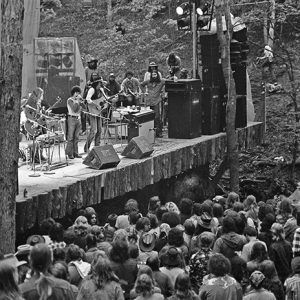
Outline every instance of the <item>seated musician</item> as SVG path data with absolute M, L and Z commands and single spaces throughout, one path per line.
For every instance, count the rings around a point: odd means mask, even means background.
M 139 105 L 139 96 L 141 92 L 140 84 L 138 79 L 134 77 L 134 75 L 132 71 L 127 71 L 125 75 L 125 78 L 121 84 L 121 89 L 123 92 L 123 97 L 122 101 L 124 106 Z
M 78 85 L 71 88 L 71 97 L 67 99 L 68 117 L 68 125 L 67 144 L 65 152 L 69 159 L 81 158 L 78 152 L 79 135 L 81 128 L 81 119 L 80 119 L 82 99 L 80 95 L 81 93 L 81 89 Z
M 101 115 L 102 111 L 102 106 L 105 102 L 107 97 L 104 91 L 101 77 L 97 76 L 91 76 L 92 81 L 90 87 L 87 94 L 86 99 L 88 107 L 90 122 L 90 131 L 87 137 L 86 143 L 83 150 L 87 153 L 93 140 L 95 140 L 95 146 L 99 146 L 100 142 L 102 123 Z

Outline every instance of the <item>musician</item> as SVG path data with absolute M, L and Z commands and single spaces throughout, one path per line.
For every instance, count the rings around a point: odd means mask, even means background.
M 157 71 L 160 77 L 162 77 L 161 73 L 158 70 L 158 65 L 154 62 L 150 62 L 149 67 L 148 65 L 148 70 L 145 74 L 144 77 L 144 81 L 149 80 L 150 80 L 151 74 L 153 71 Z
M 125 75 L 125 77 L 122 83 L 121 84 L 121 89 L 123 92 L 124 99 L 123 102 L 124 106 L 133 105 L 138 105 L 139 100 L 137 96 L 141 94 L 141 91 L 140 84 L 138 79 L 134 77 L 134 75 L 132 71 L 127 71 Z
M 172 77 L 177 76 L 175 77 L 179 77 L 180 73 L 181 65 L 181 61 L 180 57 L 173 52 L 171 52 L 168 57 L 167 56 L 166 62 L 169 68 L 170 76 Z
M 81 128 L 81 121 L 80 117 L 81 111 L 81 105 L 82 101 L 81 94 L 81 89 L 78 85 L 71 88 L 71 97 L 67 99 L 68 119 L 68 130 L 67 139 L 66 154 L 69 159 L 81 158 L 78 152 L 79 135 Z
M 102 123 L 101 114 L 102 108 L 100 104 L 104 103 L 107 96 L 104 91 L 103 82 L 100 76 L 93 76 L 92 79 L 91 85 L 89 89 L 87 94 L 86 99 L 88 106 L 90 122 L 90 131 L 87 137 L 86 143 L 83 150 L 87 153 L 94 138 L 95 141 L 95 146 L 99 146 L 100 144 L 101 131 L 102 127 Z
M 92 81 L 91 80 L 91 75 L 97 73 L 99 77 L 100 75 L 100 73 L 97 69 L 98 60 L 92 56 L 88 54 L 86 58 L 87 66 L 85 69 L 86 82 Z
M 148 88 L 147 89 L 147 93 L 145 95 L 145 104 L 146 106 L 150 106 L 150 108 L 154 110 L 155 114 L 154 126 L 156 129 L 156 137 L 162 137 L 162 126 L 163 128 L 162 121 L 162 100 L 164 96 L 164 93 L 165 79 L 162 78 L 157 70 L 151 72 L 150 79 L 145 81 L 141 83 L 141 87 L 144 89 Z

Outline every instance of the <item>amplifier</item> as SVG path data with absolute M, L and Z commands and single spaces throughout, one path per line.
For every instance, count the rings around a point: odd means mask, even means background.
M 141 136 L 145 137 L 147 141 L 151 144 L 154 143 L 155 135 L 154 121 L 155 115 L 154 111 L 149 109 L 147 110 L 142 110 L 137 113 L 131 113 L 127 115 L 126 114 L 126 118 L 128 123 L 128 141 L 130 141 L 133 137 L 137 137 Z
M 175 81 L 167 80 L 165 83 L 165 88 L 166 92 L 184 92 L 201 91 L 201 82 L 197 79 L 181 79 L 177 81 Z

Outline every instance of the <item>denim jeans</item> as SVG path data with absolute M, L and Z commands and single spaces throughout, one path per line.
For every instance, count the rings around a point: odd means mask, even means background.
M 87 137 L 87 141 L 84 147 L 84 151 L 87 152 L 93 140 L 94 138 L 95 140 L 95 146 L 99 146 L 100 145 L 100 141 L 102 124 L 102 119 L 99 117 L 90 116 L 90 131 L 88 136 Z
M 66 151 L 65 149 L 66 155 L 71 156 L 78 155 L 78 149 L 79 135 L 81 128 L 81 123 L 80 119 L 75 118 L 70 116 L 68 116 L 68 125 L 67 142 Z
M 153 106 L 150 106 L 151 109 L 154 110 L 155 116 L 154 122 L 154 126 L 156 129 L 156 137 L 160 137 L 162 133 L 163 125 L 161 113 L 161 107 L 162 103 L 161 102 Z

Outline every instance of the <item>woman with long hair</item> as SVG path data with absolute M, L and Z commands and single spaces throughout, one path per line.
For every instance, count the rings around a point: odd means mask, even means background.
M 151 279 L 152 280 L 153 288 L 154 293 L 161 293 L 161 290 L 158 285 L 154 277 L 152 269 L 149 266 L 145 265 L 141 265 L 138 272 L 137 278 L 138 278 L 143 274 L 147 274 Z M 136 280 L 134 288 L 130 291 L 130 299 L 135 299 L 138 295 L 136 291 L 137 282 Z
M 134 300 L 163 300 L 164 298 L 164 296 L 160 293 L 155 292 L 154 289 L 153 282 L 149 275 L 145 274 L 141 274 L 137 279 L 135 287 L 136 292 L 139 296 Z
M 119 283 L 119 279 L 118 278 L 111 269 L 109 259 L 99 256 L 97 261 L 95 265 L 93 266 L 92 271 L 91 277 L 83 282 L 80 289 L 77 300 L 111 299 L 118 300 L 124 300 L 123 291 Z
M 18 274 L 16 268 L 15 268 L 7 262 L 5 260 L 1 260 L 3 261 L 0 261 L 0 299 L 11 300 L 20 300 L 24 299 L 21 296 L 17 283 Z
M 76 298 L 72 290 L 71 285 L 67 281 L 60 279 L 54 277 L 47 272 L 52 262 L 52 254 L 50 248 L 45 244 L 37 244 L 30 250 L 30 261 L 31 267 L 33 274 L 31 278 L 27 281 L 23 283 L 19 286 L 21 292 L 23 296 L 26 300 L 45 300 L 49 299 L 64 300 L 72 300 Z
M 265 245 L 260 242 L 256 242 L 253 246 L 251 251 L 250 260 L 247 264 L 247 269 L 250 275 L 253 271 L 260 269 L 259 268 L 260 266 L 263 261 L 268 260 L 268 254 Z

